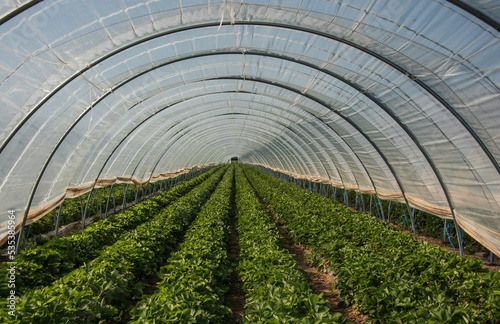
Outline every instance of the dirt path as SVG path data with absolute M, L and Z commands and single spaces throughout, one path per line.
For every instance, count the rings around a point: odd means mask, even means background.
M 230 289 L 226 294 L 224 298 L 225 302 L 231 309 L 230 317 L 232 318 L 232 323 L 242 323 L 242 317 L 244 314 L 244 307 L 246 302 L 244 292 L 241 287 L 242 285 L 238 272 L 236 268 L 239 260 L 239 256 L 238 235 L 236 229 L 236 220 L 234 217 L 231 221 L 232 230 L 232 234 L 229 253 L 228 254 L 231 261 L 235 265 L 235 270 L 231 274 L 229 278 L 230 282 Z
M 235 270 L 231 274 L 229 278 L 230 282 L 229 281 L 230 289 L 224 296 L 225 304 L 233 311 L 230 313 L 231 323 L 242 323 L 242 318 L 244 314 L 244 308 L 246 301 L 244 292 L 242 289 L 242 283 L 239 278 L 239 274 L 236 267 L 237 267 L 239 260 L 239 254 L 238 233 L 236 227 L 237 220 L 236 217 L 236 204 L 234 198 L 234 192 L 233 195 L 233 208 L 231 221 L 231 238 L 228 255 L 231 262 L 234 266 Z M 235 188 L 235 183 L 233 183 L 233 188 Z
M 351 308 L 343 308 L 338 305 L 337 299 L 340 295 L 340 291 L 332 288 L 333 283 L 336 279 L 334 275 L 326 272 L 321 272 L 315 267 L 310 266 L 307 261 L 306 255 L 310 254 L 310 250 L 299 245 L 294 244 L 286 232 L 284 226 L 275 220 L 280 234 L 284 239 L 283 247 L 287 249 L 299 266 L 307 272 L 308 276 L 308 283 L 316 294 L 322 294 L 327 299 L 332 311 L 341 313 L 343 317 L 354 324 L 358 324 L 365 323 L 369 316 L 361 314 Z
M 327 299 L 332 311 L 340 313 L 343 317 L 354 324 L 361 324 L 366 322 L 368 318 L 368 315 L 364 315 L 351 308 L 343 308 L 338 305 L 337 299 L 340 295 L 340 291 L 332 288 L 335 278 L 333 275 L 328 273 L 319 271 L 318 268 L 310 266 L 307 261 L 306 255 L 310 254 L 310 250 L 294 243 L 286 231 L 284 225 L 279 223 L 267 204 L 263 200 L 253 186 L 253 184 L 249 181 L 257 196 L 261 203 L 265 208 L 268 213 L 272 216 L 276 224 L 280 234 L 284 239 L 283 247 L 289 252 L 300 267 L 306 271 L 308 282 L 315 294 L 322 294 Z

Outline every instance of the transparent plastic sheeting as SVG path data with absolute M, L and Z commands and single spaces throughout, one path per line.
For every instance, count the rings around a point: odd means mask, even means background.
M 0 94 L 0 243 L 6 240 L 8 210 L 16 210 L 18 231 L 26 214 L 28 225 L 52 209 L 62 200 L 117 181 L 139 184 L 160 179 L 195 166 L 226 162 L 231 156 L 239 156 L 244 162 L 256 164 L 400 202 L 445 218 L 454 219 L 472 236 L 496 254 L 500 254 L 500 77 L 499 6 L 493 1 L 314 1 L 297 0 L 209 1 L 47 0 L 31 2 L 5 1 L 0 7 Z

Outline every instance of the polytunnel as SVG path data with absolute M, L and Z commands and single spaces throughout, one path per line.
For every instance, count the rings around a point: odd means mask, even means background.
M 66 199 L 115 182 L 140 184 L 163 179 L 167 174 L 201 166 L 223 163 L 235 156 L 245 163 L 253 164 L 395 201 L 443 218 L 455 220 L 465 231 L 495 254 L 500 255 L 500 8 L 494 0 L 347 1 L 319 0 L 179 0 L 175 1 L 89 0 L 37 0 L 29 1 L 3 1 L 0 7 L 0 126 L 0 240 L 7 241 L 9 211 L 15 211 L 16 232 L 45 215 Z

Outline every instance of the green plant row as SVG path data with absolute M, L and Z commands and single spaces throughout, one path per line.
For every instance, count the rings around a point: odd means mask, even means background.
M 82 209 L 80 198 L 85 206 L 89 193 L 86 193 L 80 197 L 71 199 L 66 199 L 63 204 L 60 219 L 61 225 L 79 221 L 81 221 Z M 32 224 L 28 228 L 30 237 L 32 237 L 40 234 L 44 234 L 55 229 L 55 221 L 53 213 L 49 213 Z M 100 206 L 95 197 L 90 199 L 95 202 L 89 205 L 89 214 L 94 215 L 99 214 L 99 210 L 105 211 L 107 199 L 110 193 L 110 187 L 99 188 L 101 197 Z M 123 202 L 123 198 L 125 190 L 126 184 L 115 184 L 113 188 L 116 204 L 119 205 Z M 127 202 L 131 202 L 135 199 L 134 190 L 129 190 L 127 193 Z M 112 201 L 108 209 L 112 206 Z M 96 195 L 94 191 L 93 196 Z M 59 211 L 58 208 L 56 214 Z
M 27 229 L 30 238 L 35 238 L 37 239 L 28 241 L 26 247 L 41 245 L 47 240 L 39 235 L 44 234 L 55 229 L 55 219 L 53 213 L 50 213 L 28 226 Z M 89 193 L 87 193 L 77 198 L 71 199 L 66 199 L 62 205 L 60 220 L 61 225 L 81 221 L 82 209 L 82 202 L 85 207 Z M 99 194 L 100 198 L 99 200 L 96 191 L 92 192 L 91 202 L 89 206 L 88 215 L 99 215 L 105 212 L 106 208 L 112 209 L 113 203 L 113 198 L 110 199 L 107 207 L 108 198 L 111 192 L 111 186 L 107 186 L 99 189 Z M 114 200 L 117 206 L 122 204 L 126 189 L 130 185 L 126 184 L 114 184 L 113 191 Z M 136 188 L 133 185 L 128 188 L 127 193 L 126 202 L 130 203 L 135 200 L 135 188 L 141 196 L 153 185 L 149 183 Z M 177 182 L 177 178 L 165 180 L 174 182 L 173 181 Z M 185 175 L 181 175 L 177 177 L 182 177 Z M 58 208 L 56 213 L 59 213 Z
M 234 171 L 233 166 L 225 175 L 214 193 L 204 206 L 188 230 L 178 251 L 169 258 L 167 265 L 161 268 L 160 275 L 162 279 L 153 295 L 145 297 L 132 311 L 132 323 L 157 323 L 166 322 L 189 323 L 223 323 L 230 309 L 222 304 L 222 298 L 229 287 L 227 279 L 232 270 L 227 251 L 231 230 L 229 224 L 229 219 L 231 215 L 232 190 Z
M 124 310 L 131 305 L 134 295 L 140 296 L 146 284 L 144 278 L 155 273 L 177 245 L 187 227 L 216 187 L 226 169 L 222 167 L 205 182 L 169 206 L 153 219 L 139 226 L 134 230 L 125 235 L 113 245 L 106 248 L 100 256 L 56 281 L 53 285 L 30 291 L 17 300 L 17 316 L 14 320 L 8 313 L 6 305 L 0 304 L 0 322 L 5 323 L 95 323 L 107 320 L 119 321 Z
M 111 216 L 107 219 L 94 223 L 82 233 L 62 238 L 55 238 L 46 244 L 31 250 L 23 251 L 17 256 L 15 292 L 19 296 L 37 286 L 47 286 L 65 274 L 80 266 L 84 263 L 95 258 L 101 254 L 103 248 L 118 241 L 123 234 L 155 216 L 158 212 L 184 195 L 208 178 L 216 169 L 212 169 L 206 173 L 188 181 L 144 202 L 135 205 L 126 211 Z M 8 296 L 11 289 L 7 286 L 8 280 L 2 280 L 0 291 L 2 297 Z M 8 277 L 8 265 L 4 264 L 0 269 L 3 279 Z
M 374 217 L 351 210 L 313 193 L 308 192 L 274 178 L 255 168 L 246 167 L 245 171 L 263 199 L 287 229 L 296 242 L 311 247 L 317 262 L 328 270 L 334 270 L 338 278 L 338 283 L 334 286 L 342 291 L 341 295 L 347 303 L 353 304 L 362 312 L 370 313 L 371 322 L 392 323 L 469 323 L 475 322 L 499 323 L 500 305 L 500 273 L 484 270 L 480 261 L 462 257 L 427 243 L 415 240 L 413 236 L 401 233 L 389 224 L 379 221 Z
M 361 194 L 353 190 L 337 190 L 336 194 L 332 186 L 319 183 L 312 183 L 306 180 L 296 179 L 278 172 L 267 170 L 273 175 L 283 180 L 292 182 L 296 185 L 308 190 L 320 193 L 326 197 L 331 197 L 340 203 L 344 203 L 344 191 L 348 199 L 348 206 L 356 208 L 367 213 L 370 211 L 380 219 L 383 217 L 380 209 L 384 209 L 384 216 L 387 221 L 399 226 L 403 230 L 413 231 L 410 217 L 406 204 L 393 202 L 386 200 L 381 200 L 381 205 L 378 205 L 378 198 L 369 194 Z M 448 229 L 445 233 L 443 218 L 421 211 L 417 210 L 414 217 L 415 227 L 418 235 L 441 238 L 444 244 L 448 244 L 456 250 L 458 247 L 458 240 L 457 233 L 452 223 L 448 222 Z M 465 254 L 473 255 L 478 252 L 489 252 L 486 248 L 465 232 L 462 232 L 463 242 L 462 242 Z
M 239 273 L 243 283 L 243 289 L 246 295 L 246 313 L 243 320 L 247 323 L 341 323 L 345 321 L 339 313 L 332 313 L 327 304 L 327 300 L 321 295 L 314 294 L 307 282 L 304 271 L 300 268 L 288 251 L 281 247 L 282 239 L 272 218 L 265 210 L 239 167 L 236 171 L 236 191 L 237 227 L 239 235 L 240 254 Z

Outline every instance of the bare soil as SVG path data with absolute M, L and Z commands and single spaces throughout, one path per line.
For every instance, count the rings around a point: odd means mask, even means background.
M 300 267 L 304 269 L 308 275 L 308 283 L 316 294 L 322 294 L 327 299 L 332 311 L 340 313 L 345 318 L 354 324 L 360 324 L 365 323 L 368 318 L 368 315 L 361 314 L 351 307 L 345 308 L 339 306 L 337 300 L 340 295 L 340 290 L 334 289 L 332 288 L 336 278 L 334 274 L 320 271 L 315 267 L 313 267 L 308 264 L 306 256 L 311 253 L 310 250 L 299 245 L 293 244 L 283 225 L 278 223 L 275 219 L 279 231 L 284 240 L 283 248 L 286 248 L 293 257 Z
M 225 294 L 224 298 L 225 302 L 231 310 L 230 317 L 232 321 L 231 323 L 242 323 L 242 318 L 244 314 L 245 309 L 244 308 L 246 301 L 244 292 L 242 289 L 242 283 L 239 276 L 236 266 L 239 259 L 239 255 L 238 236 L 235 225 L 237 219 L 233 218 L 231 221 L 232 230 L 232 234 L 229 252 L 228 253 L 229 258 L 234 265 L 235 263 L 235 270 L 231 274 L 229 279 L 230 281 L 229 285 L 230 287 L 229 291 Z
M 309 265 L 306 256 L 311 253 L 310 250 L 305 247 L 295 244 L 287 233 L 284 225 L 279 223 L 267 204 L 262 199 L 251 183 L 250 183 L 261 203 L 265 208 L 268 213 L 272 216 L 276 224 L 280 234 L 284 240 L 283 246 L 289 252 L 300 267 L 306 271 L 308 282 L 315 294 L 322 294 L 327 300 L 331 310 L 339 313 L 346 319 L 354 324 L 361 324 L 366 322 L 368 318 L 368 315 L 362 314 L 353 308 L 351 307 L 346 308 L 340 307 L 337 300 L 340 296 L 341 290 L 333 289 L 333 285 L 336 279 L 335 275 L 326 272 L 320 271 L 315 267 Z

